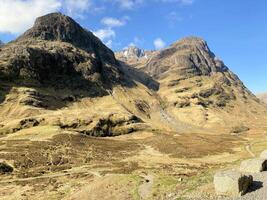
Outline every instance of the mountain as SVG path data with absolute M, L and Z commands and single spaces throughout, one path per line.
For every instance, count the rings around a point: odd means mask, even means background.
M 190 37 L 179 40 L 169 47 L 162 50 L 153 52 L 150 56 L 150 58 L 145 60 L 139 59 L 135 62 L 121 59 L 119 56 L 116 57 L 132 67 L 149 75 L 160 84 L 158 93 L 165 101 L 167 109 L 177 120 L 200 126 L 210 127 L 219 124 L 223 126 L 237 122 L 235 116 L 239 116 L 239 123 L 245 123 L 253 110 L 253 113 L 262 112 L 262 106 L 254 95 L 249 91 L 235 74 L 219 59 L 212 53 L 207 44 L 203 39 L 195 37 Z
M 4 44 L 0 39 L 0 46 L 1 48 Z
M 135 46 L 129 46 L 128 48 L 123 50 L 122 53 L 124 55 L 121 55 L 127 59 L 134 58 L 139 59 L 137 58 L 145 57 L 146 55 L 144 50 L 139 48 Z
M 2 48 L 0 55 L 0 78 L 2 87 L 1 96 L 1 112 L 0 116 L 2 127 L 0 131 L 8 133 L 14 133 L 20 130 L 37 125 L 55 125 L 55 122 L 62 129 L 71 128 L 89 135 L 104 136 L 115 134 L 127 133 L 134 130 L 131 124 L 138 123 L 142 121 L 132 113 L 122 107 L 113 98 L 110 94 L 115 87 L 123 87 L 130 88 L 135 86 L 134 82 L 123 75 L 118 67 L 119 63 L 115 58 L 114 53 L 89 31 L 83 28 L 71 18 L 60 13 L 53 13 L 38 18 L 35 22 L 33 27 L 27 31 L 22 35 Z M 99 113 L 96 104 L 93 111 L 85 105 L 95 104 L 92 100 L 103 97 L 103 106 L 98 99 L 99 109 L 105 109 L 105 97 L 112 98 L 107 102 L 116 104 L 104 112 L 107 114 Z M 73 119 L 73 112 L 80 113 L 81 116 Z M 61 110 L 59 114 L 52 114 L 56 111 Z M 39 117 L 45 113 L 46 117 Z M 76 103 L 79 107 L 72 106 Z
M 263 94 L 259 94 L 256 96 L 264 102 L 267 103 L 267 93 L 261 93 Z
M 164 49 L 157 51 L 147 51 L 132 47 L 116 54 L 106 46 L 91 32 L 82 27 L 71 18 L 60 13 L 52 13 L 38 18 L 30 29 L 13 41 L 0 48 L 0 56 L 0 199 L 115 199 L 177 199 L 191 197 L 191 191 L 196 191 L 196 199 L 208 199 L 211 195 L 201 196 L 201 191 L 210 189 L 211 173 L 221 167 L 234 165 L 257 150 L 257 154 L 264 148 L 267 116 L 267 106 L 260 102 L 228 67 L 212 53 L 205 41 L 199 38 L 185 38 Z M 200 190 L 198 185 L 209 184 Z
M 92 82 L 88 85 L 100 85 L 104 84 L 104 80 L 109 78 L 112 83 L 116 82 L 119 78 L 119 73 L 115 66 L 117 62 L 112 51 L 109 49 L 97 38 L 90 32 L 84 29 L 69 17 L 57 13 L 53 13 L 37 19 L 33 27 L 5 48 L 2 51 L 0 59 L 5 59 L 5 63 L 1 65 L 1 73 L 5 78 L 18 79 L 25 81 L 33 81 L 41 83 L 47 83 L 52 84 L 52 80 L 56 80 L 59 75 L 62 80 L 62 84 L 56 87 L 67 86 L 71 86 L 79 84 L 83 82 Z M 67 83 L 71 81 L 73 83 Z
M 139 65 L 141 63 L 148 61 L 148 59 L 150 59 L 154 52 L 155 51 L 146 51 L 148 50 L 141 49 L 135 46 L 128 46 L 130 47 L 126 48 L 123 50 L 115 53 L 116 58 L 121 62 L 127 63 L 127 64 L 131 66 L 135 65 Z

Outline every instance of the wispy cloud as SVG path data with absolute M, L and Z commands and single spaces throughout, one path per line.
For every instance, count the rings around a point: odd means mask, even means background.
M 181 5 L 189 5 L 193 4 L 194 0 L 115 0 L 115 3 L 118 4 L 121 9 L 130 10 L 135 8 L 145 3 L 153 3 L 157 2 L 166 3 L 177 3 Z
M 64 11 L 65 10 L 66 10 L 66 14 L 71 16 L 74 17 L 79 18 L 83 18 L 83 14 L 87 11 L 88 11 L 92 4 L 91 0 L 61 0 L 62 6 Z
M 101 22 L 102 24 L 107 26 L 110 27 L 117 27 L 124 26 L 125 24 L 124 22 L 118 19 L 110 17 L 106 17 L 102 19 Z
M 103 41 L 113 39 L 111 38 L 115 38 L 116 34 L 115 31 L 109 28 L 103 28 L 105 29 L 100 29 L 94 32 L 93 31 L 94 35 L 95 35 Z
M 160 49 L 164 48 L 166 45 L 166 43 L 160 38 L 156 38 L 158 39 L 155 39 L 153 43 L 154 43 L 155 50 L 156 48 L 157 50 Z
M 22 32 L 31 27 L 35 19 L 40 16 L 45 14 L 62 10 L 68 15 L 77 18 L 83 17 L 83 14 L 89 10 L 92 5 L 91 0 L 11 0 L 13 1 L 7 0 L 0 0 L 0 32 L 5 32 L 13 34 L 18 34 Z
M 144 4 L 144 0 L 115 0 L 115 1 L 119 6 L 122 10 L 123 9 L 129 10 L 135 8 L 137 6 L 142 4 L 143 2 Z
M 127 16 L 125 16 L 121 19 L 119 19 L 111 17 L 105 17 L 101 20 L 101 24 L 105 25 L 104 26 L 104 28 L 102 28 L 94 32 L 94 34 L 104 42 L 107 46 L 111 48 L 111 47 L 114 42 L 115 41 L 113 41 L 116 36 L 116 33 L 114 29 L 118 27 L 124 26 L 126 25 L 128 20 L 130 20 L 131 19 Z
M 108 27 L 120 27 L 126 25 L 127 22 L 130 18 L 127 16 L 126 16 L 121 19 L 114 18 L 110 17 L 104 17 L 101 21 L 102 24 Z

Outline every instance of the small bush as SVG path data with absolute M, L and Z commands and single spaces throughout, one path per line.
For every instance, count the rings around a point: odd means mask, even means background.
M 232 133 L 237 133 L 235 134 L 245 132 L 251 130 L 249 128 L 243 125 L 238 126 L 232 127 L 231 132 Z

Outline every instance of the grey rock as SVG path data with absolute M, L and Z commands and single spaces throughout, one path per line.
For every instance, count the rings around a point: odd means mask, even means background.
M 244 195 L 248 190 L 248 189 L 252 183 L 253 179 L 253 177 L 249 175 L 244 175 L 239 172 L 230 170 L 228 171 L 221 171 L 216 173 L 214 177 L 214 182 L 215 190 L 217 195 L 233 197 L 236 197 Z
M 123 55 L 127 58 L 138 58 L 143 57 L 145 56 L 145 52 L 144 50 L 139 48 L 135 46 L 129 46 L 128 48 L 123 50 Z

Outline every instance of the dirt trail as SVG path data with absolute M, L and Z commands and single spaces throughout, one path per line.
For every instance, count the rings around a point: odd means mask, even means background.
M 0 183 L 8 183 L 17 182 L 30 181 L 40 179 L 53 178 L 57 177 L 68 176 L 70 175 L 83 173 L 84 174 L 89 174 L 87 175 L 91 174 L 96 177 L 101 177 L 101 176 L 98 172 L 94 171 L 84 170 L 86 171 L 72 171 L 60 173 L 47 174 L 45 175 L 33 177 L 23 178 L 17 178 L 10 180 L 4 180 L 0 181 Z
M 154 179 L 153 175 L 151 175 L 147 174 L 149 175 L 144 175 L 140 176 L 144 179 L 144 182 L 139 186 L 138 191 L 139 194 L 141 199 L 146 199 L 151 195 L 152 191 L 152 190 Z
M 250 144 L 246 144 L 245 146 L 245 150 L 253 157 L 257 157 L 256 156 L 252 151 L 251 148 L 252 144 L 248 143 Z

